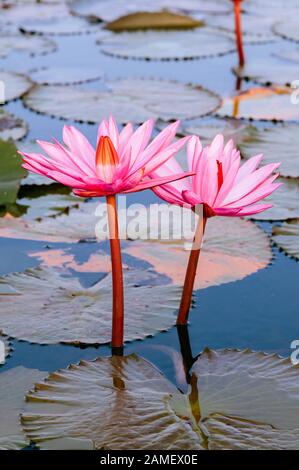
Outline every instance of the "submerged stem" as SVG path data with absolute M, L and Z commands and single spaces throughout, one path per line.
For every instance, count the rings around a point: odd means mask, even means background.
M 119 236 L 117 211 L 116 202 L 116 195 L 108 195 L 106 198 L 107 203 L 108 219 L 110 239 L 111 260 L 112 266 L 113 297 L 112 331 L 112 351 L 116 354 L 120 354 L 123 347 L 124 325 L 124 304 L 123 281 L 122 262 Z
M 177 319 L 177 325 L 183 325 L 187 324 L 189 311 L 190 309 L 191 303 L 194 284 L 201 248 L 201 244 L 205 229 L 207 220 L 205 213 L 202 218 L 200 216 L 197 226 L 193 244 L 190 254 L 187 268 L 185 278 L 183 290 L 180 307 Z
M 237 47 L 239 58 L 239 66 L 242 67 L 244 66 L 245 60 L 243 45 L 243 41 L 241 23 L 241 4 L 242 0 L 233 0 L 234 2 L 235 24 L 235 28 Z

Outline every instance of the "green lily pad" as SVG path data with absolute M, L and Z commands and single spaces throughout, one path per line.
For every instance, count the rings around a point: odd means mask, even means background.
M 0 328 L 9 336 L 41 344 L 59 343 L 80 344 L 102 344 L 110 342 L 111 332 L 112 300 L 112 279 L 110 273 L 92 287 L 84 288 L 76 277 L 71 277 L 70 272 L 64 269 L 42 267 L 27 270 L 23 273 L 16 273 L 5 276 L 2 280 L 7 282 L 21 294 L 17 296 L 0 296 L 0 304 L 4 304 L 0 314 Z M 157 275 L 148 271 L 126 270 L 124 276 L 126 314 L 125 321 L 125 340 L 130 341 L 142 338 L 170 328 L 175 324 L 177 307 L 180 297 L 180 290 L 177 286 L 167 285 L 155 285 Z M 155 298 L 155 305 L 149 303 L 149 298 Z
M 285 177 L 299 178 L 299 124 L 294 124 L 282 125 L 278 124 L 269 128 L 262 127 L 248 126 L 240 139 L 239 146 L 243 157 L 247 158 L 262 153 L 263 155 L 263 163 L 267 164 L 276 161 L 281 161 L 282 163 L 279 169 L 280 174 Z
M 44 67 L 44 68 L 32 70 L 29 74 L 32 81 L 41 85 L 71 85 L 98 80 L 103 76 L 103 72 L 97 68 L 91 69 L 84 67 L 79 68 L 71 67 Z
M 26 368 L 22 366 L 19 366 L 0 373 L 0 399 L 2 405 L 0 409 L 0 450 L 18 450 L 30 444 L 29 439 L 23 434 L 19 416 L 25 404 L 24 397 L 25 393 L 33 387 L 34 383 L 43 379 L 47 374 L 38 370 Z
M 198 26 L 202 26 L 204 22 L 196 20 L 189 16 L 174 13 L 166 11 L 159 12 L 141 12 L 129 14 L 121 17 L 105 25 L 106 29 L 117 32 L 130 30 L 131 31 L 151 29 L 185 29 L 194 28 Z
M 15 144 L 9 141 L 7 142 L 0 140 L 0 205 L 3 205 L 15 203 L 19 189 L 21 179 L 26 175 L 26 171 L 21 167 L 21 157 L 17 154 L 17 150 Z
M 185 31 L 143 31 L 133 33 L 129 32 L 108 36 L 98 39 L 97 43 L 99 44 L 101 51 L 107 54 L 120 57 L 129 58 L 159 60 L 194 59 L 226 54 L 235 50 L 235 42 L 225 34 L 205 28 L 197 28 L 197 29 Z
M 0 57 L 3 58 L 7 57 L 10 53 L 24 53 L 32 56 L 50 53 L 56 51 L 56 44 L 52 41 L 46 38 L 28 36 L 21 34 L 11 34 L 0 35 Z
M 292 366 L 290 360 L 247 350 L 243 351 L 229 350 L 212 351 L 207 349 L 199 357 L 194 365 L 188 393 L 182 394 L 150 363 L 135 355 L 125 357 L 99 358 L 94 361 L 84 361 L 51 374 L 26 395 L 26 407 L 21 419 L 25 435 L 42 449 L 62 449 L 87 447 L 93 449 L 123 450 L 127 449 L 190 450 L 219 448 L 226 449 L 240 448 L 249 449 L 276 448 L 278 442 L 278 448 L 299 448 L 298 431 L 298 366 Z
M 28 131 L 28 127 L 26 123 L 21 119 L 5 111 L 0 109 L 0 139 L 5 141 L 9 139 L 13 140 L 17 140 L 22 139 L 26 135 Z
M 284 251 L 290 256 L 299 259 L 299 219 L 295 219 L 287 222 L 284 222 L 281 226 L 277 226 L 273 227 L 272 232 L 272 238 L 276 245 Z
M 24 98 L 25 105 L 35 111 L 53 116 L 76 121 L 96 123 L 101 121 L 105 116 L 112 114 L 118 122 L 125 123 L 129 121 L 137 123 L 142 122 L 149 118 L 156 117 L 166 121 L 182 118 L 200 117 L 209 114 L 216 110 L 220 103 L 218 96 L 205 89 L 175 82 L 154 80 L 130 79 L 123 79 L 116 81 L 108 82 L 105 91 L 97 91 L 77 88 L 58 86 L 35 86 Z M 176 107 L 173 106 L 173 96 L 176 96 Z
M 273 29 L 274 33 L 275 33 L 285 39 L 287 39 L 291 41 L 299 42 L 299 36 L 298 23 L 295 19 L 290 17 L 274 25 Z M 299 8 L 298 10 L 297 14 L 298 12 L 299 14 Z M 289 12 L 289 7 L 288 10 Z
M 0 71 L 0 105 L 19 98 L 27 92 L 32 86 L 32 82 L 24 75 L 13 72 L 4 71 Z
M 272 87 L 270 88 L 253 88 L 239 93 L 232 97 L 226 98 L 223 101 L 221 108 L 217 111 L 217 115 L 221 117 L 232 117 L 236 119 L 243 119 L 267 121 L 294 121 L 299 119 L 299 107 L 294 105 L 291 100 L 291 91 L 287 88 Z

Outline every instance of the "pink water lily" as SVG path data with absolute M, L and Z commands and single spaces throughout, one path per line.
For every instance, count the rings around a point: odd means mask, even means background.
M 203 204 L 205 215 L 209 217 L 217 215 L 224 216 L 249 216 L 263 211 L 272 207 L 272 204 L 258 204 L 261 200 L 268 196 L 282 184 L 274 182 L 279 175 L 272 173 L 278 168 L 280 163 L 269 164 L 259 168 L 258 167 L 262 159 L 262 155 L 257 155 L 247 160 L 244 164 L 240 165 L 241 161 L 240 152 L 235 148 L 232 139 L 225 146 L 223 135 L 217 135 L 209 146 L 203 148 L 198 137 L 193 136 L 187 144 L 187 153 L 189 170 L 195 175 L 174 184 L 170 183 L 152 189 L 163 199 L 171 203 L 194 207 L 199 204 Z M 180 165 L 173 159 L 155 171 L 155 177 L 161 177 L 171 172 L 175 173 L 183 171 Z
M 73 126 L 64 126 L 63 131 L 64 145 L 55 140 L 51 142 L 37 141 L 45 155 L 38 153 L 21 153 L 24 161 L 23 167 L 28 170 L 45 176 L 72 188 L 74 194 L 84 197 L 106 197 L 110 240 L 113 294 L 112 331 L 112 352 L 118 354 L 122 353 L 124 337 L 124 300 L 122 262 L 118 226 L 116 199 L 116 193 L 128 193 L 142 190 L 183 178 L 187 175 L 182 170 L 179 175 L 172 172 L 167 175 L 155 178 L 153 174 L 157 169 L 175 155 L 184 145 L 188 138 L 183 138 L 173 143 L 179 122 L 175 122 L 167 127 L 161 132 L 149 144 L 153 128 L 153 120 L 148 120 L 134 131 L 132 124 L 128 124 L 119 132 L 115 120 L 111 116 L 108 120 L 103 120 L 99 126 L 96 149 L 94 148 L 82 133 Z
M 64 145 L 55 140 L 53 142 L 37 141 L 44 153 L 21 153 L 24 161 L 23 167 L 29 171 L 43 175 L 73 189 L 74 194 L 84 197 L 97 197 L 120 193 L 126 193 L 144 190 L 153 186 L 182 178 L 186 176 L 183 171 L 177 175 L 172 174 L 161 178 L 153 178 L 152 173 L 183 147 L 186 142 L 185 138 L 173 142 L 179 122 L 175 122 L 167 127 L 149 143 L 153 128 L 154 120 L 148 120 L 134 131 L 132 124 L 127 124 L 120 133 L 114 120 L 111 116 L 108 120 L 103 120 L 99 126 L 96 150 L 81 132 L 72 126 L 63 126 L 63 137 Z
M 241 166 L 240 152 L 235 148 L 232 139 L 225 146 L 223 135 L 217 135 L 209 146 L 203 148 L 198 137 L 193 136 L 188 143 L 187 148 L 188 167 L 195 174 L 187 179 L 179 181 L 175 184 L 169 183 L 153 189 L 155 193 L 168 202 L 184 206 L 187 205 L 194 209 L 198 204 L 203 204 L 203 218 L 199 222 L 195 237 L 195 246 L 191 251 L 187 268 L 179 312 L 176 324 L 186 324 L 191 303 L 193 289 L 200 252 L 200 247 L 208 218 L 215 216 L 249 216 L 263 211 L 272 207 L 272 204 L 258 203 L 263 199 L 268 196 L 279 187 L 282 183 L 274 183 L 279 174 L 272 174 L 278 168 L 280 163 L 269 164 L 259 168 L 258 167 L 262 159 L 262 155 L 256 155 L 249 159 Z M 171 172 L 175 173 L 183 171 L 176 160 L 172 159 L 164 164 L 161 168 L 156 170 L 155 177 L 163 177 Z

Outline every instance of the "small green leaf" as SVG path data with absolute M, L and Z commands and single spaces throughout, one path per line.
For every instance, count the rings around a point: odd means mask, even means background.
M 19 189 L 21 179 L 26 175 L 26 171 L 22 168 L 21 163 L 21 157 L 17 153 L 17 149 L 13 142 L 6 142 L 0 139 L 0 205 L 4 205 L 11 204 L 15 203 Z

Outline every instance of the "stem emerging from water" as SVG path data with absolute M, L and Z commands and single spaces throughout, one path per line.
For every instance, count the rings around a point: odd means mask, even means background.
M 186 325 L 188 320 L 188 316 L 191 304 L 193 290 L 196 274 L 201 248 L 202 239 L 204 234 L 205 229 L 207 220 L 207 217 L 204 213 L 203 217 L 200 217 L 198 223 L 194 239 L 193 246 L 190 253 L 184 284 L 180 307 L 177 319 L 177 325 Z
M 111 258 L 112 268 L 113 296 L 112 336 L 112 351 L 117 354 L 119 354 L 123 347 L 124 325 L 124 302 L 123 283 L 122 262 L 120 245 L 116 201 L 116 195 L 108 195 L 106 198 L 107 203 L 108 219 L 110 239 Z
M 241 4 L 242 0 L 233 0 L 234 2 L 235 24 L 235 28 L 237 47 L 239 58 L 239 66 L 242 67 L 244 66 L 245 60 L 243 45 L 242 31 L 241 24 Z

